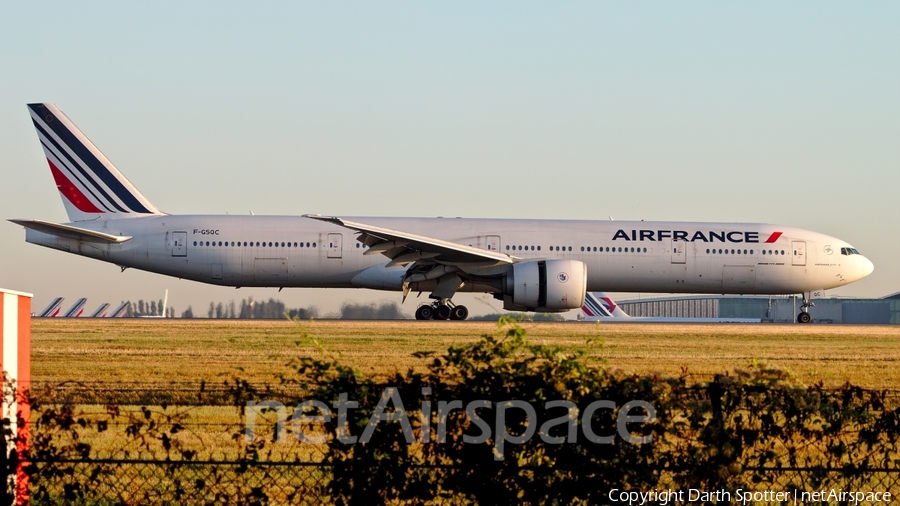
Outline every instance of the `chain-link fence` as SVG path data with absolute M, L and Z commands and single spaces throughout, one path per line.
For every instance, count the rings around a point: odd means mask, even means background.
M 217 462 L 213 461 L 179 462 L 128 460 L 72 460 L 74 461 L 34 462 L 31 487 L 33 504 L 133 504 L 137 505 L 178 504 L 283 504 L 297 505 L 330 504 L 346 501 L 348 494 L 335 498 L 329 489 L 332 466 L 315 463 L 291 462 Z M 754 492 L 785 492 L 792 498 L 802 498 L 803 492 L 826 490 L 862 492 L 900 492 L 900 469 L 847 472 L 842 470 L 802 469 L 744 469 L 742 484 L 731 488 L 732 500 L 741 489 L 744 495 Z M 427 466 L 410 466 L 406 473 L 419 475 L 413 481 L 434 483 L 436 487 L 451 481 L 451 474 L 465 474 L 458 468 Z M 397 504 L 468 504 L 474 498 L 447 490 L 440 494 L 429 494 L 429 501 L 414 497 L 396 498 Z M 539 473 L 552 471 L 525 468 L 522 473 Z M 695 502 L 709 502 L 700 500 L 701 489 L 695 489 Z M 660 488 L 671 490 L 677 489 L 663 481 Z M 690 497 L 687 492 L 682 492 L 684 500 Z

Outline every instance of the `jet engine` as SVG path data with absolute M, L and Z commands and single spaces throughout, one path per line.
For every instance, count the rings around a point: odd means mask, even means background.
M 586 293 L 587 270 L 584 263 L 576 260 L 550 259 L 517 263 L 512 266 L 512 272 L 506 276 L 504 284 L 504 309 L 509 310 L 547 312 L 559 312 L 583 307 Z

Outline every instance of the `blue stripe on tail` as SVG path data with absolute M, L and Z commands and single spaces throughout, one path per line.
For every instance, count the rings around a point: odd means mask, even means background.
M 138 213 L 152 214 L 129 190 L 125 188 L 117 178 L 95 157 L 93 153 L 76 138 L 54 115 L 41 104 L 29 104 L 28 107 L 43 120 L 53 131 L 88 167 L 131 211 Z

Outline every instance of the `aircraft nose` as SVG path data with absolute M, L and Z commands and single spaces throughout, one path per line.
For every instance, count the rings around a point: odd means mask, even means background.
M 874 265 L 869 259 L 865 257 L 861 257 L 860 268 L 860 279 L 869 276 L 874 270 Z

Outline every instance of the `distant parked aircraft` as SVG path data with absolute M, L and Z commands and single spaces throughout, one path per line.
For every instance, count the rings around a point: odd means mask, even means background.
M 617 305 L 614 300 L 602 292 L 592 292 L 586 294 L 585 303 L 582 309 L 584 316 L 583 321 L 594 321 L 628 323 L 758 323 L 762 320 L 758 318 L 703 318 L 681 317 L 633 317 L 629 315 Z
M 107 316 L 107 311 L 110 306 L 110 303 L 103 303 L 89 316 L 92 318 L 102 318 Z
M 39 317 L 57 317 L 61 309 L 61 305 L 64 300 L 64 297 L 56 297 L 44 310 L 37 315 Z
M 63 316 L 68 318 L 72 317 L 80 317 L 84 310 L 85 305 L 87 300 L 86 298 L 79 298 L 76 302 Z
M 129 302 L 125 301 L 120 304 L 109 316 L 111 318 L 117 318 L 125 316 Z

